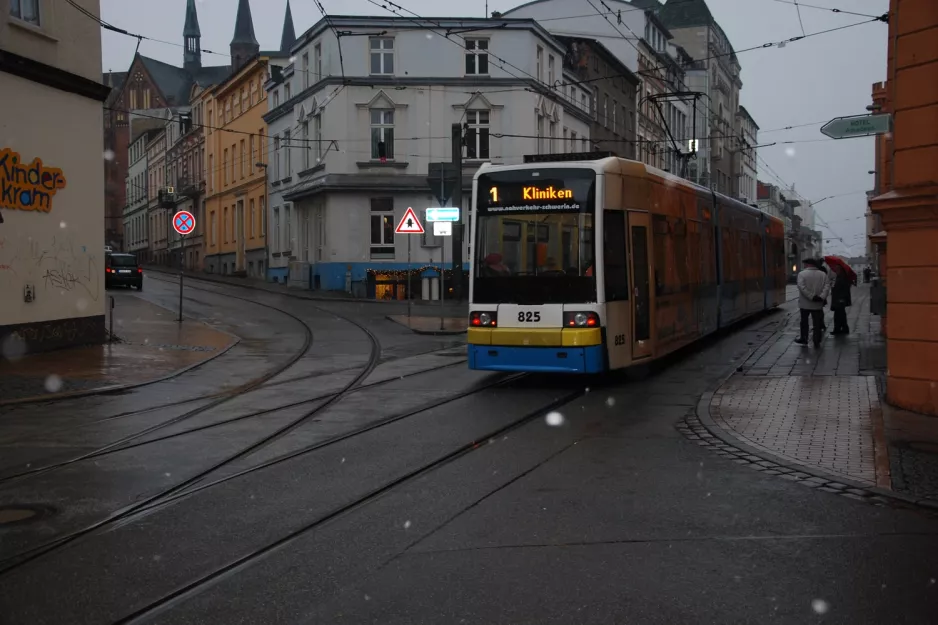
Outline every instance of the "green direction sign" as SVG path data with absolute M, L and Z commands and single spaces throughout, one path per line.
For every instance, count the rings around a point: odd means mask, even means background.
M 892 131 L 892 114 L 886 114 L 865 115 L 842 117 L 835 118 L 821 128 L 821 133 L 833 139 L 838 139 L 868 136 L 887 133 Z

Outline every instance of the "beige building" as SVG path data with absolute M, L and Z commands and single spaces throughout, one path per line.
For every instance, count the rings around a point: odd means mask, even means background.
M 104 251 L 104 159 L 111 155 L 103 154 L 103 103 L 110 90 L 101 84 L 101 26 L 67 3 L 48 0 L 0 0 L 0 93 L 6 94 L 0 119 L 0 291 L 0 354 L 7 356 L 105 339 Z M 76 4 L 95 16 L 99 15 L 99 0 L 75 0 Z

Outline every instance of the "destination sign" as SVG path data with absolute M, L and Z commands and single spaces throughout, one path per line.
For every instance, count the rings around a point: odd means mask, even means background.
M 477 190 L 477 209 L 482 213 L 519 213 L 558 212 L 577 213 L 591 210 L 595 189 L 595 173 L 591 170 L 544 169 L 539 171 L 516 170 L 479 175 Z M 532 180 L 538 176 L 542 179 Z

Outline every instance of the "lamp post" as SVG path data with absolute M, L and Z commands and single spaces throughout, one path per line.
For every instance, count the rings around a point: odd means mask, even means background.
M 267 212 L 269 209 L 269 195 L 268 164 L 263 162 L 256 162 L 255 166 L 264 170 L 265 176 L 264 182 L 265 188 L 265 197 L 264 210 L 261 216 L 265 241 L 265 266 L 264 281 L 266 282 L 269 268 L 270 256 L 268 242 L 268 234 L 266 226 L 267 222 Z

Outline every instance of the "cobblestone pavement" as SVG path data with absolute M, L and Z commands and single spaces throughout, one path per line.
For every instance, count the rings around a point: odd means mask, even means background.
M 133 294 L 115 291 L 114 332 L 120 341 L 114 343 L 78 347 L 8 359 L 0 357 L 0 403 L 33 399 L 122 385 L 139 384 L 162 378 L 201 363 L 222 353 L 236 341 L 235 337 L 196 321 L 188 320 L 178 323 L 173 312 L 144 300 Z
M 796 307 L 784 328 L 770 340 L 756 349 L 736 374 L 714 393 L 709 407 L 712 420 L 719 427 L 753 448 L 788 462 L 871 487 L 889 487 L 889 469 L 876 376 L 885 366 L 884 342 L 879 332 L 879 320 L 868 313 L 868 287 L 854 288 L 853 306 L 847 311 L 851 334 L 843 337 L 826 336 L 819 349 L 793 343 L 799 332 L 799 316 Z M 834 325 L 829 310 L 826 315 L 828 330 Z

